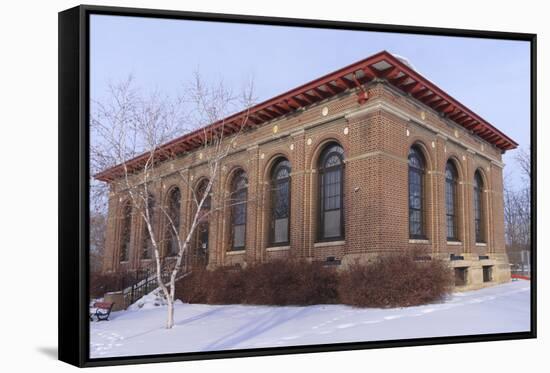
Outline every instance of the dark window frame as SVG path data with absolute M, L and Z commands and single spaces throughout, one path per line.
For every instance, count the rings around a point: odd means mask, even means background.
M 493 282 L 493 267 L 492 265 L 488 265 L 486 266 L 482 266 L 482 271 L 483 283 Z
M 192 241 L 194 245 L 193 250 L 193 264 L 201 263 L 204 265 L 208 264 L 208 251 L 210 228 L 210 223 L 209 216 L 204 216 L 211 211 L 212 189 L 206 197 L 201 207 L 201 211 L 199 214 L 198 222 L 194 236 Z M 198 204 L 202 198 L 210 181 L 208 178 L 202 178 L 197 185 L 195 195 L 197 199 L 197 206 L 194 208 L 198 208 Z M 206 239 L 204 240 L 203 234 L 205 234 Z M 201 246 L 206 243 L 206 246 Z
M 141 237 L 140 260 L 151 260 L 153 256 L 152 253 L 153 247 L 152 240 L 147 228 L 145 219 L 141 218 L 142 222 Z M 154 196 L 150 193 L 147 198 L 148 207 L 149 213 L 149 220 L 151 221 L 152 229 L 154 229 L 155 216 L 154 211 L 156 202 Z
M 473 202 L 474 210 L 474 223 L 475 235 L 476 243 L 486 243 L 485 235 L 485 211 L 483 198 L 483 194 L 484 184 L 483 179 L 479 170 L 477 170 L 474 175 L 474 181 L 473 192 L 474 204 Z
M 457 186 L 458 182 L 458 172 L 454 163 L 450 160 L 446 163 L 445 174 L 445 192 L 446 234 L 447 241 L 454 242 L 459 242 L 458 227 L 458 217 L 457 213 L 458 201 L 458 190 Z M 449 220 L 452 220 L 452 234 L 449 236 Z M 449 210 L 449 207 L 452 203 L 452 214 Z M 452 198 L 452 202 L 448 200 Z
M 230 202 L 230 251 L 238 251 L 246 249 L 247 224 L 248 192 L 248 179 L 245 170 L 240 170 L 235 172 L 231 181 Z M 235 227 L 239 226 L 244 226 L 243 246 L 235 246 L 234 241 Z M 240 224 L 235 224 L 235 212 L 237 208 L 242 208 L 242 219 L 244 222 Z M 239 182 L 244 182 L 244 186 L 239 186 Z M 236 199 L 241 202 L 235 203 Z
M 345 239 L 344 205 L 344 174 L 345 170 L 344 159 L 344 151 L 342 146 L 337 143 L 331 143 L 326 145 L 319 158 L 318 176 L 318 187 L 317 189 L 319 197 L 318 202 L 317 227 L 317 242 L 323 242 L 340 241 Z M 339 209 L 325 209 L 325 197 L 324 193 L 325 185 L 325 176 L 334 171 L 339 171 L 339 181 L 340 185 L 339 190 Z M 325 223 L 324 218 L 325 212 L 330 211 L 335 211 L 340 210 L 340 232 L 338 236 L 329 237 L 325 237 L 324 226 Z M 339 164 L 330 166 L 326 166 L 327 162 L 335 155 L 339 158 Z
M 167 212 L 170 218 L 174 223 L 178 232 L 181 227 L 181 191 L 179 187 L 175 186 L 170 189 L 167 196 Z M 175 235 L 170 224 L 167 216 L 166 219 L 165 236 L 166 244 L 165 255 L 168 257 L 175 257 L 178 253 L 179 250 L 174 251 L 174 248 L 177 247 L 177 240 Z M 173 197 L 176 192 L 180 195 L 177 199 Z M 175 203 L 177 207 L 174 206 Z
M 290 230 L 291 208 L 291 166 L 289 161 L 285 158 L 281 158 L 275 162 L 272 168 L 270 182 L 270 224 L 269 247 L 286 246 L 290 245 Z M 285 184 L 287 192 L 286 195 L 287 202 L 286 203 L 287 209 L 286 213 L 287 225 L 287 241 L 275 242 L 275 223 L 277 219 L 276 215 L 276 211 L 274 207 L 277 202 L 275 199 L 280 195 L 275 192 Z M 286 171 L 286 176 L 282 178 L 277 177 L 281 171 Z
M 122 221 L 120 233 L 119 254 L 119 263 L 128 262 L 130 256 L 132 229 L 132 220 L 133 210 L 132 205 L 130 200 L 126 200 L 122 205 Z
M 408 159 L 408 191 L 409 213 L 408 217 L 409 229 L 409 239 L 426 239 L 425 218 L 425 172 L 426 164 L 424 155 L 417 145 L 413 145 L 410 149 Z M 411 202 L 411 190 L 414 185 L 411 183 L 411 175 L 416 175 L 420 181 L 420 185 L 417 185 L 420 191 L 420 208 L 415 208 Z M 413 232 L 411 223 L 412 217 L 411 212 L 419 212 L 420 221 L 419 222 L 420 232 Z M 419 166 L 412 163 L 415 157 L 418 162 Z

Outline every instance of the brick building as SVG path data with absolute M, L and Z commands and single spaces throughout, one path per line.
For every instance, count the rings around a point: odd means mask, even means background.
M 455 270 L 456 285 L 474 288 L 509 280 L 510 272 L 504 241 L 502 153 L 518 146 L 514 141 L 422 76 L 403 60 L 384 51 L 254 106 L 250 111 L 250 127 L 239 135 L 214 185 L 209 205 L 219 207 L 200 228 L 191 250 L 193 255 L 209 267 L 250 263 L 284 257 L 326 261 L 345 266 L 357 260 L 367 260 L 381 253 L 420 249 L 428 256 L 445 258 Z M 155 202 L 169 207 L 184 231 L 191 212 L 189 185 L 199 189 L 205 175 L 203 155 L 195 132 L 165 144 L 163 148 L 178 156 L 164 161 L 157 169 L 150 188 Z M 97 179 L 110 183 L 109 213 L 104 264 L 104 271 L 120 271 L 138 268 L 151 260 L 142 237 L 144 225 L 125 201 L 125 192 L 116 181 L 120 176 L 120 165 L 96 174 Z M 238 113 L 224 120 L 230 132 L 235 127 L 243 113 Z M 230 194 L 242 203 L 224 206 L 224 197 Z M 168 238 L 163 244 L 163 254 L 169 256 L 171 244 Z M 158 219 L 158 230 L 162 231 L 162 219 Z

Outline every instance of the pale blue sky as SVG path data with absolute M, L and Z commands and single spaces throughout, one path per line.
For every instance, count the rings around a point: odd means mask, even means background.
M 530 144 L 530 55 L 528 42 L 469 38 L 414 35 L 359 31 L 348 31 L 275 26 L 267 26 L 131 17 L 92 15 L 90 31 L 91 98 L 100 100 L 105 97 L 107 85 L 133 75 L 141 88 L 175 94 L 198 68 L 202 75 L 220 79 L 237 90 L 252 76 L 255 83 L 255 94 L 260 101 L 264 100 L 349 64 L 383 50 L 406 57 L 420 73 L 512 138 L 527 150 Z M 515 184 L 520 182 L 514 160 L 515 150 L 506 153 L 503 158 L 507 164 L 505 172 L 511 175 Z

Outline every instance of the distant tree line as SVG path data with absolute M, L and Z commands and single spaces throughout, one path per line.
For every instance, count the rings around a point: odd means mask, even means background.
M 508 255 L 511 263 L 518 265 L 525 261 L 525 257 L 522 258 L 522 252 L 527 252 L 530 256 L 531 248 L 531 162 L 530 153 L 524 150 L 520 150 L 515 158 L 518 164 L 522 182 L 520 186 L 513 186 L 509 177 L 505 177 L 504 194 L 505 236 Z

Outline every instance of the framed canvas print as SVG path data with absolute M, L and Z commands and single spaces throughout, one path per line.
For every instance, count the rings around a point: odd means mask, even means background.
M 536 301 L 535 186 L 536 35 L 512 33 L 92 6 L 80 6 L 59 13 L 59 295 L 59 358 L 73 365 L 90 366 L 531 338 L 536 336 Z

